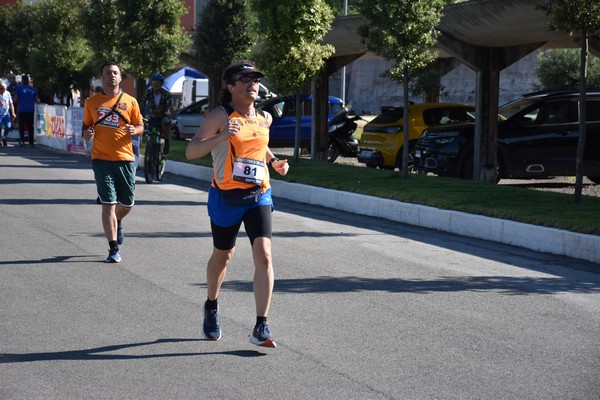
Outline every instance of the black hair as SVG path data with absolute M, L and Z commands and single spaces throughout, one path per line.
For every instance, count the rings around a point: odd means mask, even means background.
M 227 87 L 227 83 L 226 85 L 223 89 L 222 88 L 220 101 L 221 105 L 225 105 L 229 104 L 232 100 L 232 96 Z
M 102 75 L 103 71 L 106 66 L 113 66 L 113 65 L 120 69 L 119 65 L 116 62 L 112 61 L 107 61 L 101 66 L 100 71 L 100 75 Z

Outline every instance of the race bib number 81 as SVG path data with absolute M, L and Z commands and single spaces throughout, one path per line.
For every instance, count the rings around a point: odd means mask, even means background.
M 261 184 L 264 178 L 265 172 L 265 167 L 263 162 L 256 160 L 239 157 L 235 159 L 233 167 L 233 180 L 238 182 L 253 183 L 259 185 Z

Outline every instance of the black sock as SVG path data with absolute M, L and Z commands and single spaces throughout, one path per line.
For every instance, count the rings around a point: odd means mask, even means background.
M 213 300 L 211 300 L 207 298 L 206 305 L 207 308 L 211 310 L 214 310 L 218 308 L 218 304 L 217 299 Z
M 121 229 L 122 228 L 121 221 L 121 220 L 116 221 L 118 222 L 118 229 Z
M 109 241 L 109 245 L 110 249 L 116 248 L 117 250 L 118 248 L 118 246 L 117 241 Z
M 267 319 L 267 317 L 265 317 L 257 316 L 256 322 L 256 326 L 260 325 L 263 321 L 264 322 L 266 323 Z

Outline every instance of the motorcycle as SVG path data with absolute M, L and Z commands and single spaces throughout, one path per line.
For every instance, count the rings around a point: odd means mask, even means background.
M 328 147 L 326 153 L 326 160 L 329 162 L 334 162 L 339 156 L 346 157 L 357 157 L 358 140 L 353 135 L 357 127 L 356 121 L 362 118 L 359 116 L 347 117 L 351 108 L 351 104 L 349 104 L 336 113 L 329 124 L 328 133 Z

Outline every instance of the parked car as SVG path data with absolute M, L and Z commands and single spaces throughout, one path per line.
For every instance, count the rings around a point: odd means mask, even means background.
M 174 137 L 177 139 L 184 139 L 193 137 L 201 124 L 209 108 L 209 102 L 207 96 L 195 102 L 176 111 L 176 116 L 177 122 L 173 132 Z M 260 100 L 271 98 L 276 95 L 265 86 L 263 84 L 259 84 L 259 96 Z
M 576 152 L 579 135 L 579 119 L 578 92 L 571 91 L 528 94 L 499 108 L 497 166 L 498 178 L 531 178 L 540 179 L 558 176 L 575 176 Z M 455 126 L 431 128 L 422 134 L 414 150 L 414 167 L 417 171 L 430 172 L 440 175 L 471 179 L 473 171 L 474 122 Z M 586 97 L 586 139 L 584 153 L 583 174 L 596 183 L 600 183 L 600 92 L 587 92 Z
M 375 167 L 393 170 L 402 166 L 402 160 L 404 141 L 403 123 L 404 125 L 404 107 L 387 107 L 381 107 L 381 113 L 371 121 L 364 126 L 362 135 L 359 141 L 358 162 L 365 163 L 367 167 Z M 474 121 L 474 107 L 469 105 L 448 103 L 424 103 L 409 105 L 409 150 L 412 150 L 421 133 L 428 127 L 453 123 Z M 409 165 L 413 164 L 409 159 Z
M 273 119 L 270 131 L 270 135 L 269 146 L 274 148 L 289 147 L 293 147 L 295 142 L 296 114 L 295 96 L 283 96 L 269 99 L 263 102 L 258 104 L 259 108 L 270 113 Z M 311 124 L 312 122 L 311 109 L 312 100 L 310 96 L 301 96 L 301 100 L 300 107 L 301 111 L 300 122 L 300 131 L 301 135 L 300 144 L 300 148 L 309 148 L 311 140 Z M 332 119 L 335 114 L 343 108 L 343 101 L 335 97 L 328 97 L 328 123 Z
M 193 137 L 204 119 L 204 118 L 209 106 L 208 98 L 204 98 L 189 105 L 177 111 L 176 112 L 176 124 L 173 131 L 173 136 L 177 139 L 184 139 Z

